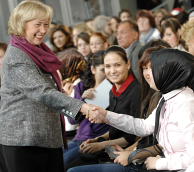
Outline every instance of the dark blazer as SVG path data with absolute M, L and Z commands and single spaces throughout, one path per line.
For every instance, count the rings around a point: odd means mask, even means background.
M 140 81 L 139 71 L 138 64 L 139 58 L 138 60 L 138 55 L 139 51 L 143 45 L 143 44 L 138 41 L 140 40 L 138 40 L 134 42 L 127 53 L 128 57 L 130 61 L 131 67 L 137 79 Z
M 9 45 L 2 63 L 1 70 L 1 100 L 0 123 L 0 144 L 14 146 L 35 146 L 51 148 L 63 147 L 60 113 L 76 120 L 79 116 L 78 112 L 83 103 L 82 101 L 74 99 L 58 91 L 58 87 L 50 73 L 46 73 L 41 71 L 30 57 L 22 50 L 13 46 Z

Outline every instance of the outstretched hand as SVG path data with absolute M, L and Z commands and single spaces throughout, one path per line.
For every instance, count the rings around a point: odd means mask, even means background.
M 101 107 L 94 105 L 93 105 L 90 110 L 89 116 L 87 115 L 86 114 L 86 118 L 93 123 L 109 123 L 109 122 L 106 118 L 107 111 Z
M 88 104 L 84 103 L 81 108 L 80 111 L 81 112 L 85 115 L 87 116 L 85 117 L 93 123 L 109 123 L 109 122 L 106 118 L 106 116 L 105 118 L 107 111 L 102 108 L 98 106 Z

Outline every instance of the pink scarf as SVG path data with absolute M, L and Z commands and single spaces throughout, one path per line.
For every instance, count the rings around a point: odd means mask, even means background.
M 58 69 L 62 66 L 62 62 L 58 60 L 57 56 L 56 56 L 42 41 L 40 45 L 36 46 L 31 44 L 24 38 L 19 36 L 11 35 L 11 37 L 10 44 L 22 50 L 28 55 L 31 57 L 31 58 L 40 69 L 41 70 L 46 72 L 51 73 L 54 79 L 57 84 L 58 88 L 59 91 L 62 92 L 62 86 L 61 81 L 57 72 Z M 67 147 L 67 145 L 65 133 L 65 123 L 63 115 L 61 115 L 62 124 L 62 128 L 63 140 L 65 148 Z

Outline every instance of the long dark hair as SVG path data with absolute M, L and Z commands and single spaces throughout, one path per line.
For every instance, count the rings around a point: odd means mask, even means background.
M 96 82 L 95 79 L 94 75 L 91 70 L 91 66 L 93 66 L 93 68 L 95 68 L 100 65 L 103 64 L 104 64 L 103 59 L 104 50 L 100 50 L 100 51 L 95 52 L 97 53 L 92 53 L 88 59 L 87 65 L 86 66 L 85 73 L 83 78 L 84 80 L 83 85 L 83 89 L 86 90 L 90 88 L 93 88 L 94 87 Z
M 148 83 L 146 81 L 143 75 L 143 66 L 146 66 L 150 61 L 150 55 L 145 49 L 145 51 L 141 57 L 138 63 L 140 78 L 141 79 L 142 91 L 141 109 L 140 119 L 141 118 L 147 118 L 156 107 L 161 96 L 161 94 L 158 90 L 157 92 L 151 88 L 150 87 Z M 150 50 L 155 51 L 157 51 L 165 48 L 167 48 L 161 45 L 160 45 L 150 48 Z
M 127 54 L 124 48 L 120 47 L 122 46 L 112 45 L 114 46 L 111 46 L 108 48 L 107 49 L 104 53 L 103 60 L 105 58 L 107 54 L 112 53 L 114 53 L 120 56 L 125 62 L 126 63 L 129 61 L 127 55 Z M 131 73 L 134 79 L 136 79 L 136 78 L 131 68 L 129 70 L 129 75 Z

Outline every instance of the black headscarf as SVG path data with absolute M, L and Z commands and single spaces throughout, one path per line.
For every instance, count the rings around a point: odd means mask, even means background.
M 151 66 L 154 80 L 157 88 L 163 94 L 167 93 L 176 89 L 179 89 L 185 86 L 189 86 L 193 91 L 194 89 L 194 56 L 186 52 L 175 49 L 166 49 L 168 48 L 157 51 L 154 51 L 150 53 Z

